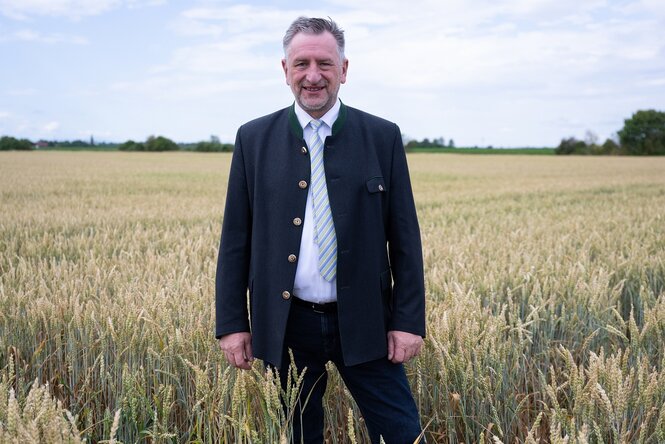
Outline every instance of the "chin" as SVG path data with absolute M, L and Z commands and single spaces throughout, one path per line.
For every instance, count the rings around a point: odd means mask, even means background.
M 305 100 L 301 99 L 300 102 L 302 108 L 306 110 L 315 111 L 317 111 L 325 108 L 328 102 L 326 98 L 326 100 L 319 100 L 313 101 Z

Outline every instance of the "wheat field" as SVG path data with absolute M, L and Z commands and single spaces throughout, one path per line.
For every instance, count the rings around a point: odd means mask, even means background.
M 423 238 L 426 274 L 428 334 L 423 354 L 406 366 L 429 442 L 538 443 L 665 443 L 665 158 L 584 157 L 412 154 L 408 155 Z M 281 443 L 289 439 L 289 410 L 282 410 L 277 380 L 257 361 L 250 373 L 228 369 L 213 337 L 214 275 L 230 154 L 82 152 L 2 152 L 0 162 L 0 443 L 106 442 L 111 443 Z M 333 369 L 326 400 L 326 436 L 329 443 L 368 442 L 360 414 Z M 288 405 L 299 385 L 295 371 L 291 391 L 282 394 Z

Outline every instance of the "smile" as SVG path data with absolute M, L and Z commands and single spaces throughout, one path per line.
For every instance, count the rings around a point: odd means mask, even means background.
M 319 87 L 305 86 L 302 88 L 309 92 L 316 92 L 320 91 L 324 89 L 324 87 Z

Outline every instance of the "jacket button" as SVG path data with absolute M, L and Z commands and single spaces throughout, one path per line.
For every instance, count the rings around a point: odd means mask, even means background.
M 379 191 L 384 191 L 384 189 L 383 185 L 379 185 L 378 188 Z
M 301 153 L 303 154 L 307 154 L 308 151 L 306 147 L 304 146 L 302 147 L 301 148 Z
M 297 217 L 293 219 L 293 224 L 296 226 L 300 226 L 302 223 L 302 219 Z
M 298 257 L 294 254 L 290 254 L 288 257 L 288 261 L 292 263 L 296 262 L 297 258 Z
M 291 295 L 289 291 L 283 291 L 282 294 L 283 299 L 287 300 L 290 299 Z
M 300 182 L 299 180 L 298 186 L 302 189 L 308 188 L 307 187 L 308 185 L 306 181 L 305 180 L 301 180 Z

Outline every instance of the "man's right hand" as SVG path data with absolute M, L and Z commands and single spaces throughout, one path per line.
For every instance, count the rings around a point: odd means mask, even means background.
M 234 367 L 246 370 L 250 369 L 253 360 L 254 360 L 251 343 L 251 334 L 247 332 L 238 332 L 224 335 L 218 340 L 220 348 L 224 353 L 229 363 Z

